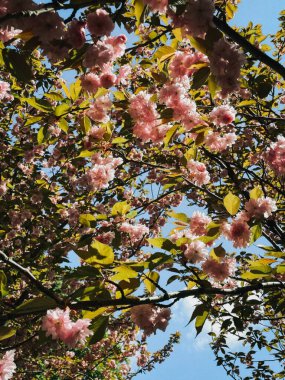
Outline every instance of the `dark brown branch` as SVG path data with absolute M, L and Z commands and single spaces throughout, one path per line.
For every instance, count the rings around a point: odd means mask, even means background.
M 0 251 L 0 260 L 12 267 L 25 276 L 35 285 L 37 289 L 48 296 L 53 299 L 59 304 L 63 304 L 63 301 L 51 290 L 47 288 L 37 279 L 34 276 L 29 270 L 23 267 L 12 259 L 7 256 L 4 252 Z
M 266 65 L 282 76 L 285 80 L 285 67 L 280 64 L 280 63 L 276 61 L 256 47 L 250 43 L 247 39 L 242 36 L 227 24 L 226 22 L 215 16 L 214 16 L 213 20 L 218 29 L 220 30 L 229 37 L 247 52 L 251 54 L 253 57 Z

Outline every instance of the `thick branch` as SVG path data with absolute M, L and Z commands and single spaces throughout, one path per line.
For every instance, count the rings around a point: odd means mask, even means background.
M 269 56 L 253 45 L 245 38 L 233 29 L 224 21 L 215 16 L 214 16 L 213 20 L 218 29 L 224 33 L 234 41 L 247 52 L 249 52 L 253 57 L 262 62 L 281 75 L 285 80 L 285 67 L 278 62 L 273 59 Z
M 40 291 L 56 301 L 57 303 L 62 304 L 63 302 L 53 291 L 45 287 L 40 281 L 36 279 L 32 273 L 27 269 L 23 267 L 12 259 L 7 256 L 4 252 L 0 251 L 0 259 L 5 263 L 14 268 L 19 272 L 26 276 L 36 287 Z

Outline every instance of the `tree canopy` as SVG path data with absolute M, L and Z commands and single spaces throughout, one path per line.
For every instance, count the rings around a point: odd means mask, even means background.
M 196 306 L 189 320 L 198 335 L 207 321 L 219 326 L 219 331 L 210 333 L 217 364 L 223 366 L 231 379 L 284 379 L 285 277 L 285 233 L 284 229 L 285 193 L 284 83 L 285 10 L 280 13 L 280 28 L 274 35 L 264 36 L 261 26 L 250 22 L 247 27 L 231 27 L 230 21 L 238 9 L 239 0 L 55 0 L 43 3 L 30 0 L 0 0 L 0 147 L 0 379 L 96 379 L 123 380 L 151 370 L 166 359 L 179 341 L 180 333 L 168 335 L 167 326 L 173 315 L 173 305 L 188 296 L 195 300 Z M 169 342 L 156 352 L 148 352 L 148 338 L 159 330 L 164 331 Z M 229 335 L 237 336 L 242 347 L 234 352 L 226 341 Z

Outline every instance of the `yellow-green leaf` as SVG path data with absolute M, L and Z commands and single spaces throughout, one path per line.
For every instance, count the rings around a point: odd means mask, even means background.
M 15 334 L 17 330 L 13 328 L 5 326 L 1 326 L 0 329 L 0 341 L 7 339 L 15 335 Z
M 155 289 L 156 291 L 156 287 L 155 283 L 158 283 L 160 276 L 158 272 L 154 271 L 150 272 L 148 272 L 145 276 L 147 277 L 144 279 L 144 283 L 147 290 L 150 294 L 154 293 Z M 151 280 L 153 281 L 150 281 Z
M 127 214 L 130 210 L 131 209 L 131 205 L 126 201 L 122 201 L 124 202 L 119 202 L 115 203 L 113 207 L 112 208 L 111 212 L 112 216 L 123 215 Z
M 223 202 L 226 209 L 231 215 L 235 215 L 238 211 L 240 206 L 240 201 L 239 197 L 238 197 L 230 192 L 229 192 L 224 199 L 224 201 Z
M 250 191 L 250 198 L 253 199 L 257 199 L 262 197 L 263 195 L 263 191 L 258 187 L 256 187 Z

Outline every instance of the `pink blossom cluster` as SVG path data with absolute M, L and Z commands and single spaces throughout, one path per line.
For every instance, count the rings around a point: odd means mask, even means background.
M 270 147 L 267 150 L 264 155 L 264 158 L 267 165 L 279 175 L 282 176 L 285 174 L 285 137 L 280 135 L 279 135 L 276 142 L 271 143 Z
M 200 62 L 208 62 L 208 57 L 201 53 L 202 52 L 197 52 L 177 51 L 171 61 L 169 65 L 170 77 L 173 81 L 177 81 L 185 76 L 190 76 L 194 74 L 198 69 L 192 67 L 191 66 Z
M 194 211 L 196 212 L 193 212 L 190 222 L 190 230 L 194 236 L 202 236 L 206 234 L 207 232 L 207 227 L 210 222 L 211 222 L 211 218 L 203 213 L 202 213 L 198 211 Z
M 87 19 L 87 26 L 92 36 L 98 37 L 101 36 L 109 36 L 113 30 L 115 26 L 108 12 L 102 9 L 98 9 L 94 12 L 88 14 Z
M 175 27 L 181 27 L 184 29 L 184 33 L 191 35 L 195 37 L 199 37 L 203 38 L 212 24 L 213 16 L 215 8 L 214 1 L 212 0 L 188 0 L 187 5 L 185 10 L 182 14 L 178 16 L 174 15 L 173 20 Z
M 210 181 L 210 176 L 205 165 L 206 164 L 201 163 L 192 159 L 187 162 L 188 175 L 189 179 L 195 183 L 196 185 L 200 186 L 208 184 Z
M 236 262 L 234 258 L 223 258 L 218 261 L 210 257 L 206 259 L 202 265 L 202 268 L 204 272 L 215 280 L 218 281 L 223 281 L 230 276 L 232 276 L 235 272 L 235 266 Z
M 133 225 L 127 222 L 123 222 L 119 229 L 119 230 L 128 234 L 132 243 L 134 243 L 142 239 L 144 236 L 145 235 L 149 233 L 149 228 L 146 226 L 142 224 L 139 224 Z
M 14 362 L 14 358 L 15 352 L 14 350 L 9 350 L 11 351 L 7 351 L 0 360 L 0 380 L 8 380 L 12 378 L 14 373 L 16 369 L 16 366 Z
M 190 243 L 185 245 L 185 250 L 184 248 L 183 253 L 186 259 L 192 263 L 195 264 L 205 260 L 206 257 L 208 253 L 206 246 L 203 242 L 198 240 L 195 240 Z
M 118 36 L 111 36 L 97 41 L 96 43 L 89 47 L 85 54 L 83 62 L 84 66 L 88 68 L 93 68 L 96 66 L 102 69 L 106 65 L 111 65 L 115 60 L 123 55 L 125 51 L 126 45 L 125 45 L 127 40 L 126 36 L 122 34 Z
M 4 81 L 0 81 L 0 100 L 4 100 L 9 101 L 14 99 L 14 98 L 10 93 L 10 84 Z
M 236 248 L 243 248 L 247 246 L 248 246 L 250 239 L 251 233 L 250 228 L 248 224 L 241 215 L 239 215 L 230 223 L 232 224 L 226 223 L 223 224 L 221 230 L 224 236 L 229 240 L 233 242 L 233 246 Z
M 225 97 L 234 92 L 239 91 L 240 86 L 239 85 L 240 70 L 245 58 L 242 52 L 233 44 L 231 44 L 223 38 L 222 38 L 215 42 L 212 53 L 209 58 L 210 60 L 210 67 L 211 71 L 214 75 L 218 84 L 222 87 L 221 95 Z
M 167 10 L 168 4 L 168 0 L 143 0 L 144 3 L 149 6 L 152 11 L 162 13 L 162 14 L 166 12 Z
M 92 103 L 91 104 L 89 108 L 86 112 L 86 115 L 92 119 L 93 121 L 106 123 L 109 119 L 108 112 L 111 109 L 112 103 L 107 95 L 106 95 L 97 99 Z
M 167 106 L 173 109 L 173 119 L 182 123 L 186 130 L 188 131 L 202 122 L 200 116 L 196 110 L 196 105 L 194 101 L 189 98 L 187 90 L 189 86 L 189 81 L 184 80 L 180 83 L 168 83 L 160 90 L 159 95 L 159 100 Z M 185 79 L 185 77 L 182 78 Z
M 162 142 L 165 135 L 167 131 L 170 127 L 166 125 L 160 124 L 159 119 L 159 115 L 156 109 L 156 104 L 151 101 L 151 95 L 145 92 L 146 91 L 141 91 L 139 94 L 135 95 L 131 98 L 129 108 L 129 112 L 135 123 L 133 130 L 134 135 L 141 139 L 144 142 L 152 141 L 157 143 Z
M 1 40 L 4 44 L 5 43 L 11 40 L 16 36 L 22 32 L 23 31 L 19 29 L 15 29 L 13 26 L 9 27 L 8 26 L 4 28 L 0 28 L 0 42 Z
M 91 322 L 89 319 L 79 319 L 75 322 L 71 321 L 70 316 L 70 311 L 68 307 L 64 310 L 57 308 L 53 310 L 48 310 L 46 316 L 43 317 L 42 324 L 42 329 L 46 331 L 46 335 L 52 337 L 52 339 L 56 339 L 60 340 L 66 344 L 70 347 L 75 347 L 78 343 L 83 345 L 86 341 L 86 338 L 92 335 L 92 331 L 87 328 Z
M 94 165 L 90 170 L 77 181 L 78 184 L 83 187 L 88 189 L 89 191 L 93 191 L 102 189 L 108 187 L 109 182 L 113 180 L 115 175 L 115 170 L 118 166 L 122 164 L 123 160 L 120 158 L 115 158 L 111 155 L 107 157 L 104 157 L 97 152 L 92 158 L 92 162 Z
M 150 304 L 141 305 L 135 306 L 131 309 L 131 318 L 134 323 L 141 329 L 142 329 L 147 336 L 157 331 L 157 329 L 165 331 L 171 316 L 171 310 L 168 308 L 160 308 L 156 306 Z
M 224 105 L 216 107 L 210 112 L 209 117 L 210 117 L 210 121 L 216 125 L 221 127 L 227 125 L 231 123 L 235 120 L 236 112 L 234 108 L 228 105 Z
M 204 143 L 211 151 L 222 152 L 224 151 L 233 145 L 234 145 L 237 139 L 237 135 L 233 132 L 229 133 L 226 133 L 222 135 L 218 132 L 216 132 L 210 131 L 206 136 L 204 140 Z
M 267 218 L 273 214 L 271 213 L 277 210 L 276 201 L 271 198 L 267 197 L 265 198 L 251 199 L 245 203 L 245 215 L 248 220 L 252 219 L 253 218 L 259 220 L 265 218 Z

